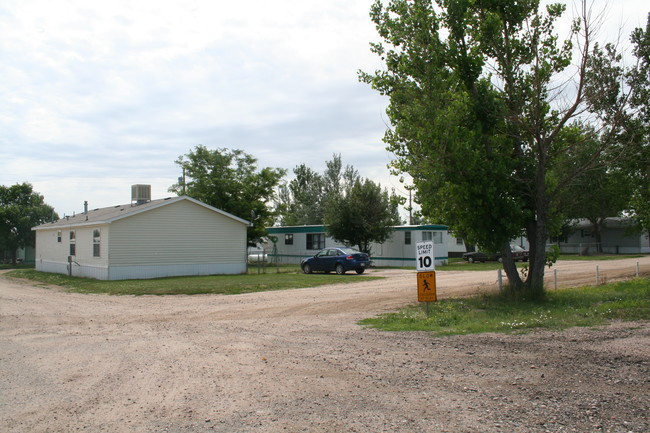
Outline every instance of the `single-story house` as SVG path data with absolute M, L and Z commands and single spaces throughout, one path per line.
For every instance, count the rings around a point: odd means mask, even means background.
M 35 227 L 36 237 L 35 265 L 37 270 L 105 280 L 140 279 L 188 275 L 236 274 L 246 272 L 248 221 L 186 196 L 152 200 L 139 200 L 135 203 L 91 210 L 86 209 L 81 213 Z
M 383 243 L 371 243 L 371 260 L 375 266 L 386 266 L 415 267 L 416 255 L 416 243 L 424 241 L 434 241 L 435 266 L 439 266 L 447 263 L 448 259 L 448 227 L 441 225 L 408 225 L 406 226 L 395 226 L 391 236 Z M 266 249 L 271 260 L 276 260 L 280 263 L 299 264 L 302 259 L 313 255 L 323 248 L 341 245 L 342 244 L 327 236 L 324 225 L 306 225 L 304 226 L 291 226 L 273 227 L 267 229 L 269 236 L 277 239 L 275 244 L 271 243 Z

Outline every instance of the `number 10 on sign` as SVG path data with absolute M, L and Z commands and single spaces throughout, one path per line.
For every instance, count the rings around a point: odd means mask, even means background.
M 425 242 L 420 242 L 416 244 L 416 268 L 418 272 L 427 271 L 432 271 L 435 269 L 434 260 L 434 246 L 432 241 L 427 241 Z

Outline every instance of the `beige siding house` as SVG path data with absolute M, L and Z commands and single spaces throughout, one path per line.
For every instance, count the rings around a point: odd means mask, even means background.
M 36 251 L 35 264 L 37 270 L 106 280 L 141 279 L 185 275 L 235 274 L 246 272 L 247 247 L 246 242 L 247 221 L 186 196 L 182 196 L 92 210 L 35 227 L 36 235 Z

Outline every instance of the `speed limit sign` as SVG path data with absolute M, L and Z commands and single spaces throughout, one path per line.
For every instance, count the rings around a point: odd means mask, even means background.
M 427 271 L 431 271 L 435 270 L 434 257 L 434 245 L 432 241 L 426 241 L 424 242 L 420 242 L 416 244 L 416 269 L 418 272 Z

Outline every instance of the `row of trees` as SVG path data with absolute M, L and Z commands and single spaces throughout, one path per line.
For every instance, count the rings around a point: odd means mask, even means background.
M 648 97 L 649 85 L 649 28 L 636 30 L 632 36 L 637 63 L 626 70 L 614 45 L 599 45 L 594 41 L 595 25 L 589 19 L 592 14 L 584 0 L 581 15 L 574 20 L 571 39 L 563 40 L 556 35 L 555 24 L 565 10 L 565 5 L 553 4 L 542 10 L 538 0 L 515 2 L 508 0 L 435 0 L 391 0 L 385 6 L 378 0 L 371 8 L 371 17 L 383 42 L 370 45 L 386 67 L 371 73 L 360 71 L 360 79 L 391 100 L 387 112 L 392 126 L 383 137 L 388 149 L 395 154 L 394 171 L 410 173 L 416 186 L 417 197 L 426 215 L 447 223 L 471 243 L 504 253 L 504 267 L 514 293 L 523 298 L 542 297 L 547 238 L 556 234 L 569 215 L 583 212 L 576 199 L 587 190 L 615 191 L 632 191 L 624 206 L 647 227 L 650 180 Z M 510 255 L 509 242 L 520 235 L 523 229 L 530 243 L 530 264 L 525 280 L 520 276 Z M 601 214 L 612 202 L 601 204 L 590 202 Z
M 322 175 L 304 164 L 294 167 L 294 178 L 288 182 L 281 182 L 286 174 L 285 170 L 267 167 L 258 169 L 256 159 L 242 151 L 221 148 L 211 150 L 199 145 L 176 161 L 186 175 L 169 189 L 179 195 L 186 194 L 210 205 L 251 221 L 252 225 L 248 233 L 249 242 L 254 243 L 264 236 L 266 228 L 277 223 L 285 225 L 326 225 L 329 235 L 341 242 L 369 252 L 371 242 L 384 242 L 392 231 L 391 227 L 400 223 L 398 208 L 400 199 L 369 179 L 364 179 L 350 164 L 344 167 L 340 155 L 336 155 L 328 162 Z

